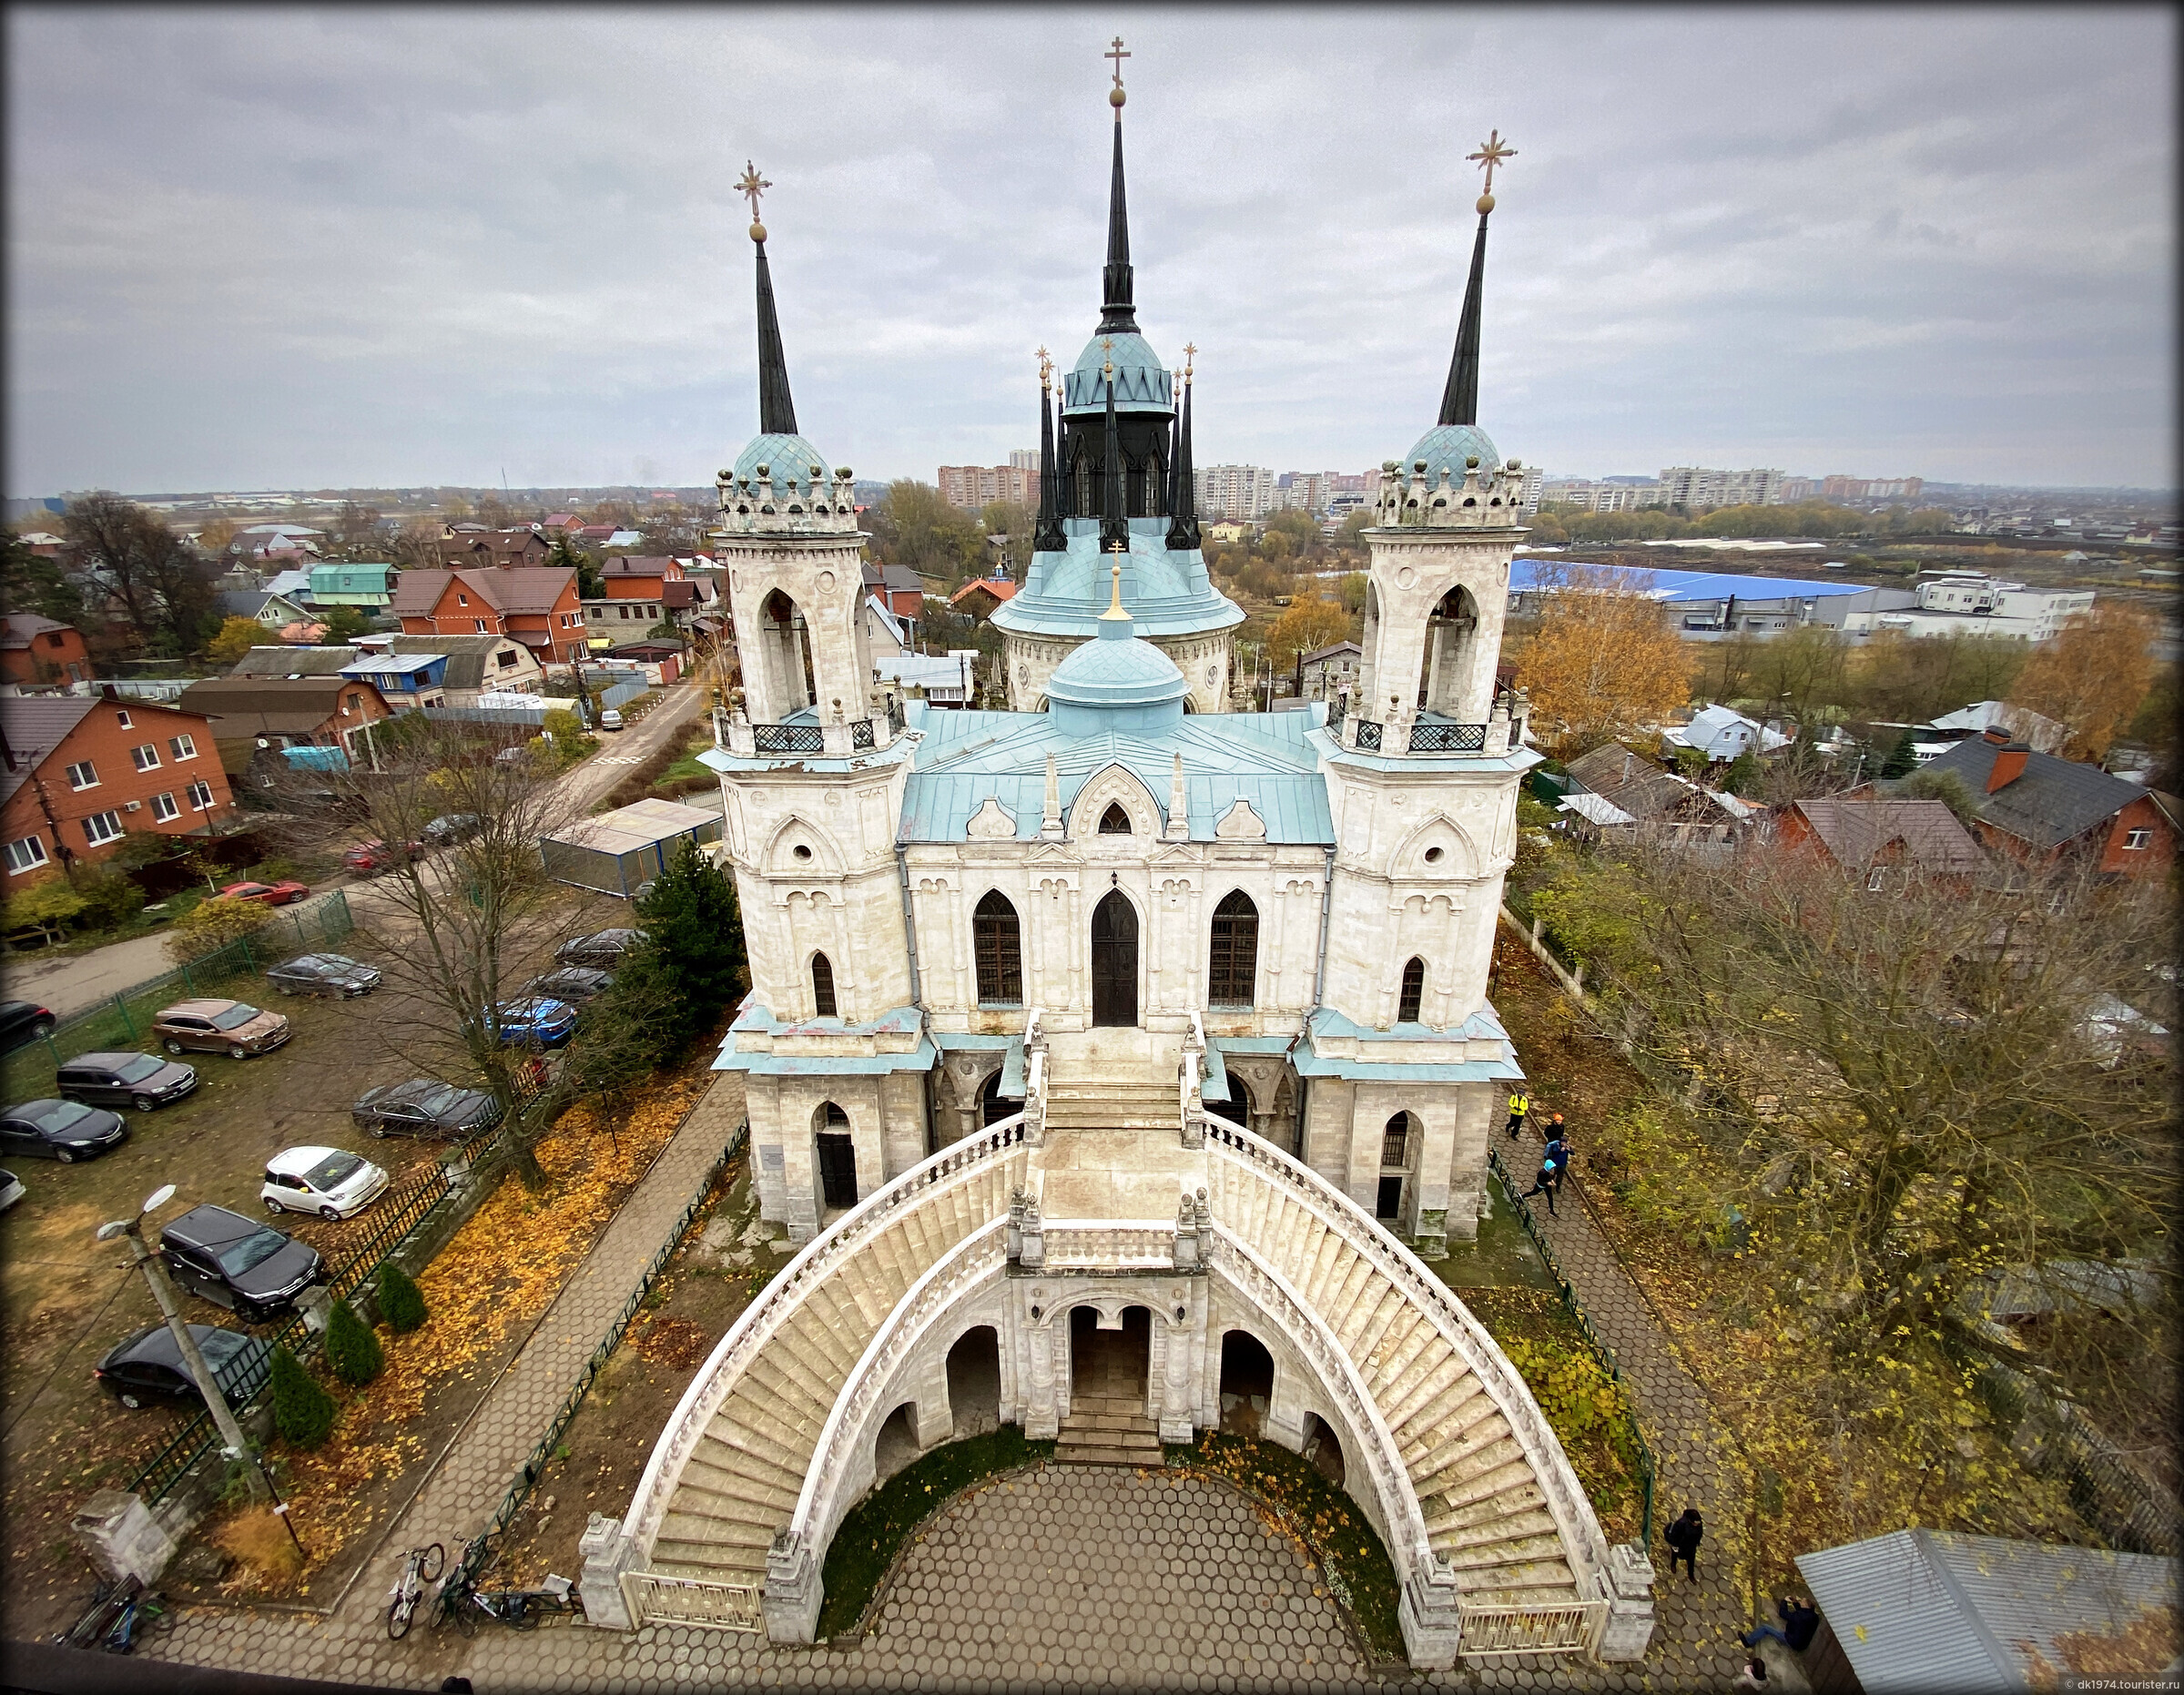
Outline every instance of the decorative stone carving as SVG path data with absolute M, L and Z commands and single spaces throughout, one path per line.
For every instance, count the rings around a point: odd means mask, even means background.
M 776 1643 L 813 1643 L 822 1599 L 821 1565 L 807 1540 L 789 1529 L 777 1531 L 767 1555 L 767 1574 L 763 1604 L 768 1639 Z
M 1256 815 L 1247 800 L 1239 797 L 1215 824 L 1216 838 L 1226 840 L 1264 840 L 1267 834 L 1265 822 Z
M 623 1572 L 642 1568 L 645 1561 L 641 1545 L 625 1534 L 621 1522 L 593 1511 L 580 1540 L 579 1549 L 582 1565 L 578 1587 L 583 1599 L 585 1621 L 592 1626 L 624 1630 L 636 1629 L 639 1621 L 631 1615 L 621 1578 Z
M 973 839 L 1013 839 L 1017 834 L 1016 820 L 996 797 L 989 795 L 967 822 L 967 835 Z

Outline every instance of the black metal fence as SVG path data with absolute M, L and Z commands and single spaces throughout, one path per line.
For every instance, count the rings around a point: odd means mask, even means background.
M 1379 751 L 1382 745 L 1383 726 L 1379 722 L 1362 718 L 1357 721 L 1356 732 L 1356 746 L 1362 751 Z
M 1490 1145 L 1488 1152 L 1489 1168 L 1530 1242 L 1555 1279 L 1562 1304 L 1578 1326 L 1597 1363 L 1625 1393 L 1625 1419 L 1628 1435 L 1638 1454 L 1642 1497 L 1639 1543 L 1650 1550 L 1657 1467 L 1653 1454 L 1644 1436 L 1613 1351 L 1597 1333 L 1557 1258 L 1550 1243 L 1539 1226 L 1496 1152 Z
M 877 745 L 873 722 L 869 718 L 855 721 L 852 726 L 852 750 L 870 750 Z
M 823 730 L 818 725 L 777 724 L 757 724 L 753 727 L 756 753 L 762 755 L 772 755 L 824 752 Z
M 1488 726 L 1484 724 L 1463 724 L 1419 721 L 1411 726 L 1408 746 L 1411 752 L 1477 752 L 1483 751 Z

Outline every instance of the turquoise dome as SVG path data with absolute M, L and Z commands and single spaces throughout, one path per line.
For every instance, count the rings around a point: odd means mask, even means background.
M 767 433 L 756 437 L 736 460 L 733 472 L 738 481 L 756 477 L 758 465 L 769 465 L 772 477 L 784 482 L 793 480 L 800 483 L 810 482 L 818 466 L 818 475 L 822 481 L 828 477 L 827 462 L 807 440 L 799 435 Z
M 1156 732 L 1181 721 L 1189 687 L 1180 670 L 1164 653 L 1136 636 L 1129 616 L 1112 609 L 1102 617 L 1097 637 L 1078 646 L 1057 667 L 1046 685 L 1047 707 L 1058 728 L 1067 735 Z
M 1115 403 L 1118 411 L 1173 411 L 1173 379 L 1169 370 L 1141 334 L 1115 333 L 1104 337 L 1096 335 L 1087 343 L 1073 370 L 1064 375 L 1064 412 L 1073 414 L 1098 412 L 1105 408 L 1102 366 L 1111 358 L 1114 367 Z
M 1429 486 L 1437 483 L 1441 469 L 1449 468 L 1452 484 L 1461 485 L 1467 473 L 1466 459 L 1476 456 L 1482 474 L 1498 468 L 1501 461 L 1491 440 L 1476 424 L 1448 424 L 1431 429 L 1400 462 L 1400 471 L 1407 479 L 1418 461 L 1427 461 L 1426 477 Z

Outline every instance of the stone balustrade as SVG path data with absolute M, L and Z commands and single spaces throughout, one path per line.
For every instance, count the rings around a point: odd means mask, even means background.
M 1396 460 L 1384 462 L 1378 497 L 1373 509 L 1376 527 L 1417 527 L 1488 529 L 1520 528 L 1523 475 L 1519 462 L 1513 459 L 1498 467 L 1482 468 L 1477 457 L 1468 458 L 1461 483 L 1454 483 L 1452 469 L 1443 466 L 1435 481 L 1427 481 L 1426 460 L 1414 461 L 1407 473 Z
M 850 468 L 837 468 L 829 482 L 823 466 L 760 465 L 749 478 L 739 478 L 725 470 L 716 479 L 722 533 L 730 535 L 788 535 L 846 534 L 858 533 Z

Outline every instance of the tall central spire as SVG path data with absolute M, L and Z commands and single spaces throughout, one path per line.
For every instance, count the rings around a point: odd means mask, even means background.
M 1109 96 L 1114 114 L 1114 124 L 1107 255 L 1102 273 L 1103 302 L 1099 334 L 1138 333 L 1133 304 L 1133 271 L 1130 261 L 1121 112 L 1127 97 L 1121 80 L 1120 59 L 1130 56 L 1122 51 L 1120 36 L 1109 56 L 1115 59 L 1114 85 Z
M 749 232 L 757 249 L 757 306 L 761 434 L 798 434 L 766 250 L 767 230 L 758 217 L 758 199 L 764 188 L 770 187 L 747 160 L 747 170 L 737 188 L 751 202 L 752 218 Z
M 1477 425 L 1484 262 L 1488 216 L 1493 208 L 1492 176 L 1495 169 L 1515 152 L 1501 140 L 1497 128 L 1479 150 L 1467 157 L 1482 164 L 1486 176 L 1485 190 L 1476 202 L 1479 218 L 1451 368 L 1437 419 L 1438 425 Z

